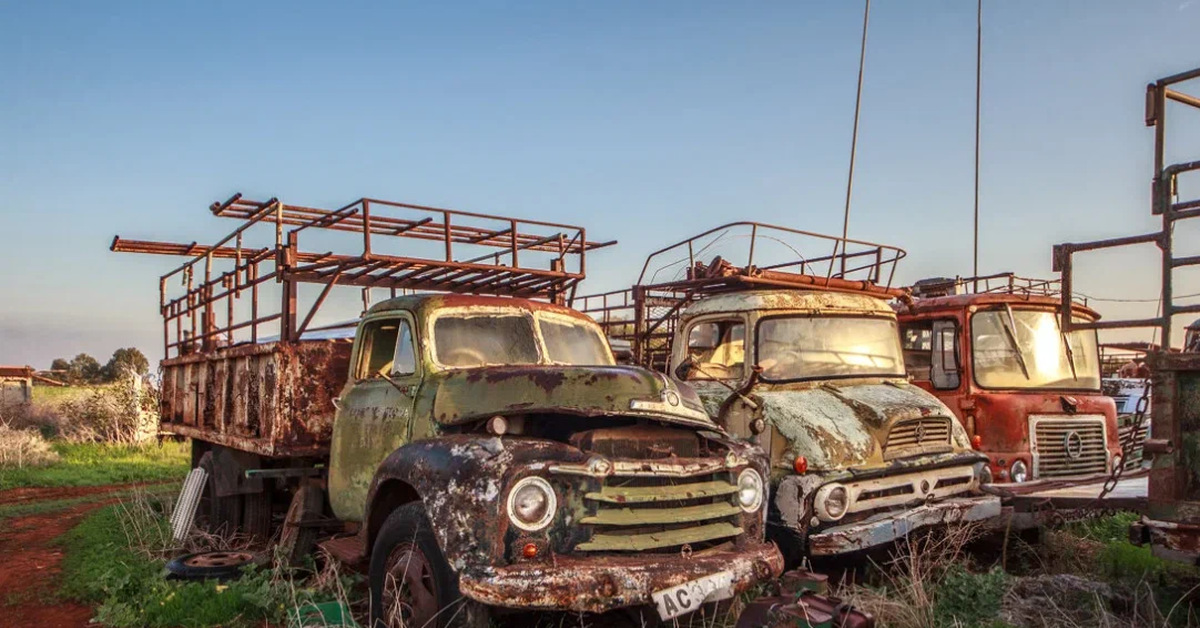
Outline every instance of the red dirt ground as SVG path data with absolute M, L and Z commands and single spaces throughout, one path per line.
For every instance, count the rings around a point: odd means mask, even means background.
M 93 610 L 86 606 L 57 599 L 58 577 L 63 550 L 53 542 L 75 526 L 93 510 L 116 501 L 112 499 L 79 505 L 65 510 L 9 518 L 0 523 L 0 602 L 0 628 L 14 627 L 79 628 L 88 626 Z M 135 485 L 115 485 L 93 487 L 30 489 L 14 489 L 0 493 L 0 504 L 18 502 L 27 503 L 109 493 Z
M 17 488 L 0 491 L 0 505 L 66 499 L 123 490 L 141 486 L 152 486 L 171 483 L 167 482 L 121 484 L 101 486 L 79 487 L 33 487 Z

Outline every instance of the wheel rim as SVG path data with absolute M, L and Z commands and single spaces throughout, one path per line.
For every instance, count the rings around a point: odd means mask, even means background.
M 392 550 L 388 558 L 383 591 L 383 617 L 387 626 L 394 628 L 421 628 L 434 625 L 434 621 L 439 609 L 432 566 L 422 551 L 412 543 L 402 543 Z
M 246 552 L 208 552 L 189 557 L 183 561 L 183 564 L 190 567 L 223 567 L 240 565 L 250 563 L 253 559 L 253 554 Z

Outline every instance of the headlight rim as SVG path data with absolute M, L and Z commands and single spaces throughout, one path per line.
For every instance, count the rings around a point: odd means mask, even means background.
M 531 475 L 520 479 L 512 485 L 505 500 L 506 510 L 510 523 L 520 529 L 527 532 L 538 532 L 548 527 L 553 521 L 557 513 L 558 505 L 558 500 L 556 492 L 551 484 L 545 478 L 535 475 Z M 547 499 L 547 506 L 545 514 L 537 521 L 532 523 L 522 520 L 516 513 L 514 502 L 517 493 L 523 488 L 531 485 L 536 486 L 542 490 Z
M 1030 480 L 1028 465 L 1021 459 L 1017 459 L 1010 465 L 1009 472 L 1009 478 L 1014 483 L 1023 483 Z M 1017 480 L 1017 468 L 1019 464 L 1022 472 L 1023 479 Z
M 817 511 L 818 518 L 828 522 L 833 522 L 840 521 L 849 512 L 851 504 L 851 498 L 849 489 L 841 483 L 834 482 L 822 486 L 814 497 L 814 505 Z M 828 510 L 826 506 L 826 502 L 832 493 L 840 489 L 844 494 L 844 505 L 841 512 L 835 515 Z
M 738 473 L 736 480 L 736 486 L 738 490 L 735 498 L 739 507 L 746 513 L 754 513 L 762 509 L 766 500 L 765 495 L 766 491 L 765 482 L 762 475 L 755 469 L 751 467 L 747 467 Z M 747 506 L 741 501 L 742 478 L 752 476 L 757 487 L 757 490 L 754 502 L 752 506 Z

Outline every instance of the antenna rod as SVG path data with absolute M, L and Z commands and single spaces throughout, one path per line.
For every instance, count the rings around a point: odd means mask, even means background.
M 980 172 L 980 114 L 981 92 L 981 62 L 982 18 L 982 0 L 977 0 L 977 30 L 975 110 L 974 179 L 974 213 L 973 236 L 973 277 L 979 277 L 979 194 Z M 978 291 L 978 281 L 976 280 L 975 290 Z
M 853 180 L 860 111 L 867 36 L 867 32 L 870 4 L 870 0 L 865 0 L 861 47 L 856 97 L 849 168 L 844 213 L 844 218 L 842 238 L 842 248 L 841 271 L 844 276 L 846 264 L 845 254 L 846 250 L 846 240 L 848 236 L 848 226 L 851 204 L 851 196 Z

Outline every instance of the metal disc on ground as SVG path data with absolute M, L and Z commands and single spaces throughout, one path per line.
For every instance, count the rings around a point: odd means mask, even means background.
M 209 579 L 224 580 L 239 577 L 243 569 L 249 565 L 260 564 L 261 556 L 247 551 L 215 551 L 189 554 L 175 558 L 166 565 L 169 579 L 192 580 L 202 580 Z

